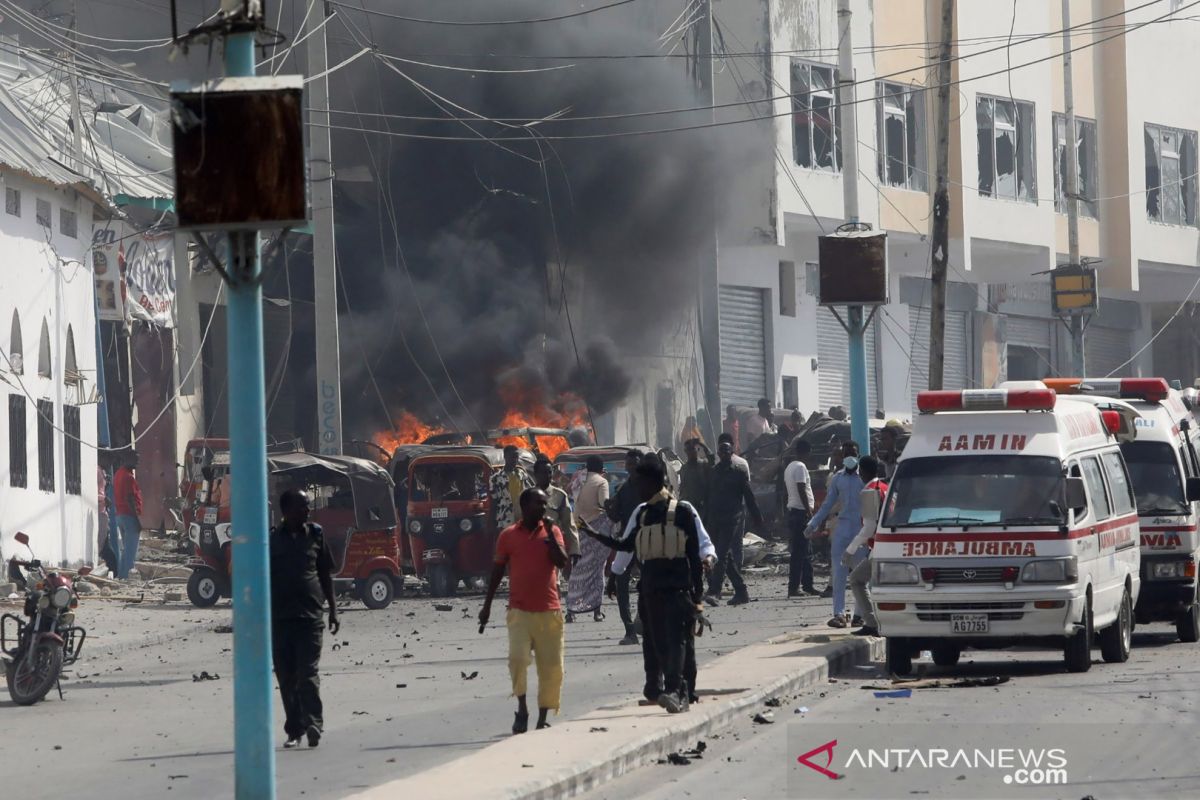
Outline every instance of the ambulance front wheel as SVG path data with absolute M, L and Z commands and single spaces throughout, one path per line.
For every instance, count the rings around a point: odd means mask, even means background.
M 1099 634 L 1102 656 L 1105 662 L 1112 663 L 1124 663 L 1130 656 L 1132 644 L 1133 614 L 1132 601 L 1127 587 L 1123 593 L 1116 621 Z
M 1176 619 L 1176 630 L 1181 642 L 1192 643 L 1200 641 L 1200 604 L 1193 604 L 1181 615 Z
M 1075 673 L 1089 672 L 1091 665 L 1091 652 L 1093 637 L 1093 619 L 1090 590 L 1083 616 L 1083 623 L 1077 631 L 1066 640 L 1064 647 L 1064 660 L 1067 671 Z
M 962 652 L 961 648 L 954 644 L 934 645 L 931 652 L 935 665 L 942 667 L 951 667 L 956 665 L 959 661 Z
M 886 666 L 891 674 L 899 676 L 906 676 L 912 672 L 912 659 L 911 646 L 906 639 L 892 637 L 886 639 Z

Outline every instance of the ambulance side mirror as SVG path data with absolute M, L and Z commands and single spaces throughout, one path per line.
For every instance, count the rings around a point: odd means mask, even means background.
M 1186 492 L 1188 502 L 1193 502 L 1200 501 L 1200 477 L 1188 477 L 1186 483 Z
M 1084 479 L 1080 477 L 1067 477 L 1065 480 L 1065 500 L 1067 508 L 1078 511 L 1080 509 L 1086 509 L 1087 505 L 1087 497 Z

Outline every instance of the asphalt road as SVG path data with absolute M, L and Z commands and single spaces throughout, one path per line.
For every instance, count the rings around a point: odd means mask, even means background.
M 1097 649 L 1089 673 L 1066 674 L 1057 651 L 969 651 L 957 667 L 943 670 L 921 660 L 927 678 L 1008 678 L 1002 685 L 959 688 L 916 688 L 908 698 L 877 698 L 869 687 L 893 688 L 879 666 L 863 667 L 828 684 L 785 699 L 773 712 L 774 724 L 757 724 L 746 718 L 720 736 L 707 740 L 703 757 L 684 765 L 650 765 L 586 795 L 589 800 L 678 800 L 686 797 L 759 800 L 838 797 L 879 798 L 1111 798 L 1195 796 L 1200 773 L 1195 754 L 1200 735 L 1200 650 L 1177 642 L 1171 627 L 1156 625 L 1137 628 L 1134 653 L 1126 664 L 1104 664 Z M 970 763 L 976 747 L 987 753 L 1009 748 L 1012 762 Z M 800 756 L 815 750 L 807 759 L 843 777 L 832 779 L 797 762 Z M 1041 775 L 1013 770 L 1041 756 Z M 933 760 L 931 747 L 949 750 L 951 762 Z M 1048 773 L 1060 763 L 1051 756 L 1063 758 L 1066 776 Z M 881 751 L 890 748 L 894 759 L 884 767 Z M 835 740 L 831 761 L 820 748 Z M 874 748 L 880 758 L 872 762 L 868 750 Z M 960 749 L 968 752 L 955 762 Z
M 183 603 L 126 605 L 86 598 L 77 619 L 96 634 L 76 672 L 64 685 L 66 699 L 51 698 L 31 708 L 15 707 L 0 689 L 0 761 L 4 766 L 5 796 L 44 796 L 48 780 L 62 787 L 87 787 L 93 796 L 134 800 L 165 797 L 207 798 L 232 796 L 232 636 L 213 630 L 230 620 L 229 605 L 201 612 Z M 429 598 L 398 599 L 388 610 L 370 611 L 356 603 L 344 609 L 338 650 L 327 635 L 321 668 L 327 733 L 319 748 L 277 752 L 279 796 L 333 798 L 447 761 L 505 736 L 513 720 L 500 598 L 485 635 L 477 634 L 480 595 L 452 599 L 453 611 L 437 611 Z M 614 605 L 604 622 L 581 620 L 569 626 L 563 715 L 578 715 L 641 691 L 640 648 L 617 645 L 623 631 Z M 755 603 L 709 610 L 716 630 L 699 641 L 702 690 L 704 662 L 738 647 L 827 619 L 829 600 L 786 600 L 783 575 L 751 579 Z M 276 699 L 277 745 L 282 744 L 282 713 Z M 193 681 L 203 671 L 220 676 L 218 680 Z

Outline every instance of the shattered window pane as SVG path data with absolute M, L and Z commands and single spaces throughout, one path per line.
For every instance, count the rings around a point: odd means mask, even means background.
M 1055 210 L 1062 213 L 1067 211 L 1066 195 L 1067 187 L 1066 177 L 1068 169 L 1065 129 L 1066 121 L 1062 115 L 1055 114 L 1053 119 L 1054 135 L 1054 176 Z
M 924 192 L 927 188 L 927 173 L 923 90 L 910 90 L 907 96 L 908 101 L 906 110 L 908 173 L 908 188 Z
M 994 181 L 992 115 L 992 102 L 990 98 L 980 98 L 977 103 L 978 159 L 978 187 L 981 195 L 991 196 L 993 192 Z
M 838 74 L 833 68 L 792 60 L 791 77 L 793 100 L 793 146 L 796 165 L 839 172 L 841 166 L 840 143 L 837 139 L 837 125 L 839 117 L 833 89 Z
M 1037 202 L 1036 159 L 1036 142 L 1034 126 L 1034 107 L 1032 103 L 997 98 L 979 97 L 977 103 L 979 189 L 980 195 Z
M 1096 122 L 1076 119 L 1078 133 L 1077 146 L 1079 174 L 1079 192 L 1081 199 L 1078 205 L 1079 213 L 1090 218 L 1098 218 L 1098 205 L 1099 199 L 1097 132 Z
M 878 138 L 877 159 L 878 173 L 881 181 L 893 186 L 921 191 L 925 191 L 925 121 L 920 100 L 922 88 L 880 81 L 876 84 Z
M 886 180 L 890 185 L 902 187 L 906 185 L 906 174 L 905 155 L 907 151 L 905 140 L 905 118 L 890 113 L 885 116 L 885 129 L 887 160 Z
M 1197 224 L 1197 155 L 1196 132 L 1147 124 L 1144 131 L 1146 170 L 1146 192 L 1147 214 L 1149 219 L 1169 224 L 1190 226 Z
M 1180 146 L 1180 157 L 1181 185 L 1180 189 L 1183 208 L 1183 224 L 1190 225 L 1195 225 L 1197 221 L 1196 207 L 1197 169 L 1197 144 L 1195 132 L 1182 132 Z
M 1033 107 L 1027 103 L 1018 103 L 1015 110 L 1018 135 L 1017 137 L 1018 153 L 1017 160 L 1018 198 L 1037 203 L 1036 156 L 1036 142 Z
M 795 162 L 800 166 L 812 167 L 811 148 L 810 100 L 809 94 L 810 86 L 808 75 L 808 65 L 794 60 L 791 65 L 791 86 L 793 98 L 793 145 Z
M 1147 125 L 1144 134 L 1146 183 L 1147 191 L 1146 195 L 1147 213 L 1150 219 L 1162 221 L 1160 193 L 1161 179 L 1159 165 L 1159 150 L 1156 130 L 1151 126 Z

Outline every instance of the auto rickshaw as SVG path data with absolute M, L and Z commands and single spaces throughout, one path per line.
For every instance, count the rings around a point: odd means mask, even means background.
M 269 456 L 271 496 L 277 498 L 288 489 L 305 490 L 311 498 L 311 521 L 321 526 L 334 560 L 334 585 L 339 592 L 350 591 L 370 609 L 387 608 L 402 582 L 400 531 L 393 496 L 393 482 L 386 469 L 371 460 L 298 452 Z M 278 504 L 271 504 L 272 525 L 278 522 Z
M 460 580 L 468 583 L 491 573 L 496 539 L 498 533 L 490 489 L 492 475 L 504 467 L 503 449 L 487 446 L 440 447 L 413 457 L 409 467 L 407 533 L 416 575 L 428 582 L 433 597 L 452 596 Z M 522 463 L 528 469 L 533 463 L 532 454 L 522 450 Z
M 334 559 L 335 589 L 354 592 L 369 608 L 383 608 L 389 605 L 402 578 L 400 567 L 400 536 L 392 495 L 392 483 L 386 471 L 375 463 L 359 459 L 294 452 L 267 456 L 272 494 L 276 497 L 288 488 L 305 489 L 312 497 L 311 522 L 321 525 Z M 188 596 L 193 604 L 204 608 L 231 594 L 231 571 L 230 476 L 226 470 L 229 455 L 218 452 L 203 469 L 189 532 L 195 548 L 195 557 L 188 565 L 192 570 L 188 585 Z M 272 524 L 278 521 L 278 508 L 271 505 Z

